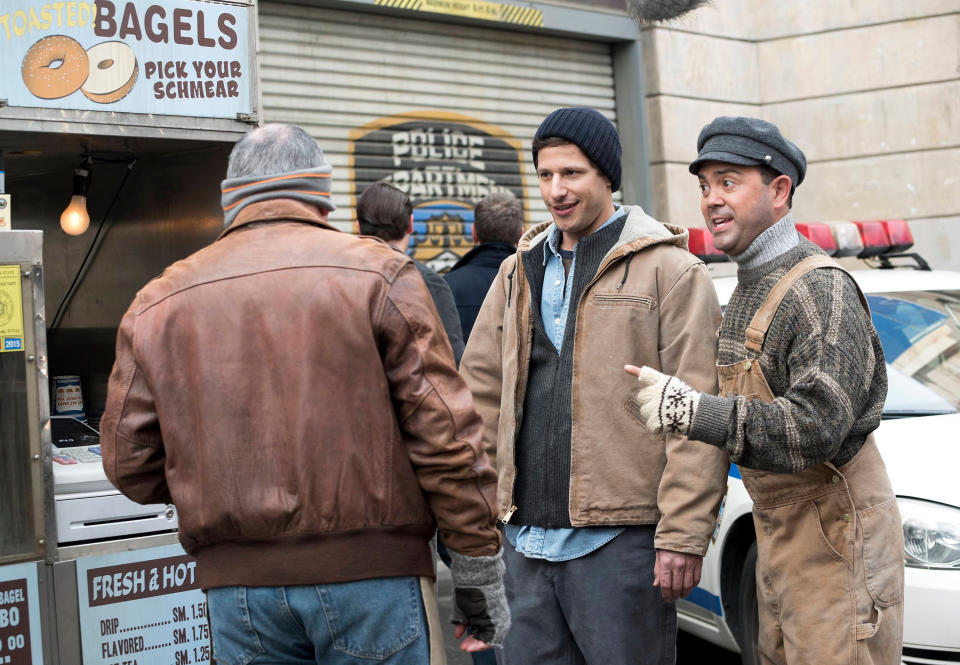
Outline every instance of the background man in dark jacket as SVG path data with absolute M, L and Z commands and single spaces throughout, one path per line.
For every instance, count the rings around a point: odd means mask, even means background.
M 434 572 L 429 542 L 438 525 L 451 550 L 457 606 L 454 618 L 471 626 L 471 648 L 499 644 L 510 622 L 501 581 L 500 539 L 492 506 L 496 477 L 480 445 L 482 428 L 423 283 L 409 258 L 379 242 L 339 232 L 329 224 L 331 168 L 315 141 L 302 128 L 270 124 L 249 133 L 234 147 L 221 191 L 226 229 L 213 244 L 171 266 L 139 292 L 121 322 L 101 432 L 104 469 L 113 485 L 140 503 L 174 502 L 179 512 L 179 541 L 196 560 L 197 581 L 207 592 L 216 659 L 237 663 L 257 653 L 272 662 L 343 662 L 345 647 L 353 657 L 395 665 L 421 665 L 442 654 L 436 622 L 432 580 Z
M 511 192 L 496 192 L 482 199 L 475 208 L 472 236 L 476 246 L 462 257 L 444 277 L 452 292 L 457 308 L 464 337 L 467 341 L 486 294 L 495 278 L 502 261 L 516 252 L 517 243 L 524 230 L 523 207 Z
M 357 204 L 358 225 L 361 234 L 380 238 L 399 251 L 405 253 L 408 248 L 413 228 L 412 206 L 407 195 L 397 188 L 387 183 L 379 182 L 366 187 Z M 454 299 L 449 287 L 433 269 L 414 259 L 413 262 L 423 279 L 441 319 L 458 366 L 464 349 L 465 343 Z

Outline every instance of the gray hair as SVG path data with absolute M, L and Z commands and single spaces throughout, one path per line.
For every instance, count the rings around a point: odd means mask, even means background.
M 229 157 L 227 172 L 227 179 L 243 177 L 258 176 L 292 172 L 315 167 L 325 163 L 325 158 L 316 140 L 300 127 L 287 124 L 266 124 L 249 132 L 235 144 Z
M 483 199 L 476 205 L 474 213 L 474 225 L 478 244 L 489 242 L 503 242 L 516 246 L 524 230 L 524 213 L 522 204 L 511 191 L 500 191 L 492 193 Z

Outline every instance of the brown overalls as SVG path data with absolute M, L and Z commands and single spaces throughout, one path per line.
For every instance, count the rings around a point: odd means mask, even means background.
M 872 434 L 854 458 L 839 468 L 828 462 L 790 474 L 757 471 L 741 467 L 742 480 L 753 502 L 758 554 L 756 575 L 759 613 L 759 649 L 764 665 L 899 665 L 902 646 L 904 544 L 898 505 Z M 739 395 L 771 402 L 775 399 L 756 359 L 760 354 L 766 333 L 785 295 L 801 276 L 816 268 L 843 269 L 828 256 L 810 256 L 792 268 L 774 288 L 754 316 L 746 333 L 746 347 L 755 357 L 732 365 L 718 365 L 720 396 Z M 864 296 L 860 293 L 861 304 L 869 311 Z

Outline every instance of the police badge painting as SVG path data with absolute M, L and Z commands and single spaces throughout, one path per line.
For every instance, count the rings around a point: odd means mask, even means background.
M 408 194 L 414 209 L 414 226 L 410 254 L 439 272 L 447 270 L 472 247 L 473 207 L 484 197 L 496 191 L 509 191 L 524 201 L 524 179 L 521 143 L 504 130 L 464 115 L 446 112 L 417 111 L 378 119 L 352 131 L 349 142 L 352 193 L 351 209 L 355 209 L 357 199 L 366 187 L 377 181 L 390 183 Z

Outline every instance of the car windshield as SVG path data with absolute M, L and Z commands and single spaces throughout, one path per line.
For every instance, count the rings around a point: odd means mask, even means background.
M 873 322 L 879 334 L 888 368 L 888 393 L 883 412 L 885 418 L 952 413 L 960 411 L 960 291 L 916 291 L 890 293 L 868 294 L 867 299 L 871 308 Z

